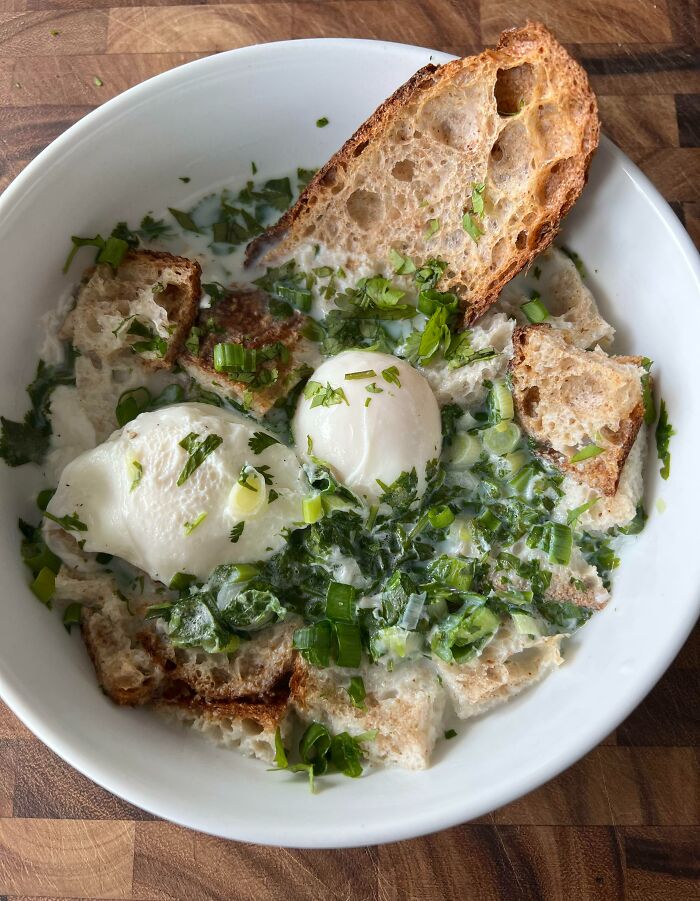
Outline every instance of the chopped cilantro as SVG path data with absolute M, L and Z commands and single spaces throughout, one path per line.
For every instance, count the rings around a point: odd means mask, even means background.
M 223 438 L 213 433 L 200 440 L 198 434 L 194 433 L 189 433 L 186 437 L 179 442 L 179 446 L 186 450 L 188 454 L 188 459 L 179 475 L 177 482 L 177 486 L 182 486 L 186 480 L 190 477 L 209 455 L 215 451 L 223 442 Z
M 328 118 L 324 116 L 316 120 L 316 125 L 319 129 L 320 128 L 326 127 L 329 123 L 329 119 Z
M 67 531 L 75 531 L 84 532 L 88 530 L 88 528 L 86 524 L 80 520 L 76 512 L 59 517 L 46 511 L 44 513 L 44 517 L 55 522 Z
M 200 234 L 201 230 L 197 225 L 192 217 L 189 213 L 173 208 L 168 208 L 170 213 L 183 230 L 189 231 Z
M 436 235 L 440 230 L 440 221 L 438 217 L 429 219 L 425 229 L 424 238 L 429 239 Z
M 0 456 L 9 466 L 16 467 L 30 462 L 41 464 L 49 449 L 52 430 L 50 421 L 52 392 L 60 385 L 75 385 L 74 354 L 71 348 L 67 354 L 65 363 L 50 365 L 40 360 L 38 364 L 35 377 L 26 389 L 32 405 L 21 422 L 13 421 L 0 416 L 2 428 L 0 436 Z
M 416 272 L 416 266 L 410 257 L 404 257 L 392 248 L 389 251 L 389 261 L 395 274 L 400 275 L 408 275 Z
M 329 383 L 324 387 L 321 383 L 311 380 L 306 383 L 303 393 L 305 398 L 311 400 L 310 406 L 312 409 L 319 406 L 330 407 L 342 403 L 349 405 L 349 402 L 342 387 L 334 388 Z
M 150 214 L 144 216 L 140 224 L 138 234 L 145 242 L 172 237 L 173 233 L 171 228 L 162 220 L 155 220 Z
M 303 190 L 307 186 L 318 170 L 316 169 L 310 169 L 299 167 L 298 166 L 297 171 L 298 186 L 299 190 Z
M 463 216 L 462 221 L 463 228 L 469 235 L 475 243 L 478 243 L 479 239 L 484 233 L 479 224 L 475 216 L 470 212 L 466 212 Z
M 249 440 L 248 444 L 252 452 L 257 455 L 262 453 L 267 448 L 275 444 L 280 444 L 279 440 L 273 436 L 257 430 Z
M 229 533 L 229 538 L 230 542 L 234 544 L 238 542 L 244 530 L 245 522 L 241 521 L 232 527 Z

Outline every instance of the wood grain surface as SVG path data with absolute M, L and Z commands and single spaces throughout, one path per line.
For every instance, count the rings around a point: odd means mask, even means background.
M 60 761 L 0 703 L 0 899 L 186 899 L 377 901 L 541 899 L 629 899 L 633 901 L 681 901 L 700 898 L 700 769 L 698 759 L 700 680 L 700 633 L 696 631 L 660 683 L 623 724 L 583 760 L 540 789 L 482 819 L 429 837 L 380 847 L 333 852 L 277 850 L 223 841 L 161 822 L 107 793 Z M 175 0 L 0 0 L 0 191 L 52 139 L 100 103 L 154 74 L 209 54 L 254 43 L 293 38 L 333 36 L 380 38 L 465 54 L 496 40 L 499 31 L 529 17 L 543 20 L 585 65 L 598 96 L 605 130 L 658 186 L 693 236 L 700 243 L 700 3 L 696 0 L 350 0 L 257 0 L 184 4 Z

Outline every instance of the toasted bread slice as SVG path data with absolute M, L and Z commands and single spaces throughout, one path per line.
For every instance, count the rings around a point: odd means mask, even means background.
M 600 609 L 608 602 L 610 596 L 594 566 L 588 563 L 579 548 L 574 544 L 568 565 L 551 564 L 547 553 L 539 549 L 528 548 L 523 538 L 512 547 L 511 552 L 517 555 L 525 555 L 538 561 L 543 571 L 550 573 L 550 581 L 545 593 L 545 601 L 568 602 L 580 607 Z M 493 586 L 498 590 L 527 590 L 530 586 L 530 582 L 510 570 L 501 570 L 496 573 Z
M 532 292 L 536 291 L 549 314 L 547 325 L 565 330 L 569 340 L 578 347 L 589 348 L 597 344 L 607 347 L 613 340 L 615 329 L 601 316 L 592 293 L 586 285 L 575 263 L 565 252 L 555 247 L 551 247 L 537 258 L 527 274 L 523 273 L 506 286 L 500 296 L 496 309 L 502 309 L 520 324 L 527 325 L 528 320 L 522 309 L 522 305 L 531 299 Z
M 166 253 L 146 250 L 129 252 L 115 272 L 107 263 L 99 265 L 89 272 L 78 293 L 76 305 L 69 318 L 64 332 L 81 354 L 90 358 L 97 367 L 132 361 L 134 356 L 148 369 L 169 368 L 180 351 L 196 316 L 201 292 L 200 280 L 201 270 L 198 262 Z
M 441 728 L 445 704 L 445 695 L 431 666 L 425 661 L 407 662 L 398 666 L 391 672 L 380 666 L 366 664 L 359 670 L 334 667 L 319 669 L 311 666 L 298 656 L 291 682 L 291 702 L 299 717 L 305 722 L 318 721 L 327 726 L 332 733 L 347 731 L 354 736 L 376 728 L 377 738 L 362 744 L 368 759 L 372 763 L 387 763 L 409 769 L 422 769 L 429 765 L 430 756 Z M 351 675 L 362 675 L 366 691 L 365 710 L 353 706 L 347 689 Z
M 449 263 L 440 288 L 458 293 L 465 307 L 465 323 L 472 323 L 495 301 L 502 287 L 553 240 L 561 219 L 580 195 L 600 135 L 596 102 L 584 72 L 542 24 L 529 23 L 522 28 L 503 32 L 497 48 L 440 66 L 427 65 L 387 99 L 313 178 L 303 194 L 272 228 L 248 245 L 247 261 L 271 265 L 304 255 L 304 249 L 318 245 L 315 265 L 340 263 L 349 273 L 370 267 L 382 272 L 392 249 L 420 263 L 435 256 Z M 482 234 L 476 242 L 465 230 L 462 217 L 471 211 Z M 474 187 L 484 184 L 484 215 L 480 215 Z
M 185 350 L 177 361 L 187 373 L 205 387 L 223 398 L 232 398 L 260 414 L 267 412 L 277 400 L 287 395 L 305 373 L 304 360 L 311 350 L 311 344 L 302 335 L 307 318 L 298 312 L 278 319 L 270 311 L 267 295 L 260 290 L 246 286 L 238 286 L 231 289 L 224 298 L 211 307 L 201 310 L 195 325 L 200 332 L 197 352 Z M 269 373 L 270 385 L 259 386 L 260 379 L 250 382 L 241 381 L 214 369 L 214 346 L 219 343 L 239 344 L 248 349 L 259 349 L 276 345 L 284 349 L 273 358 L 259 364 L 258 373 Z
M 583 351 L 567 341 L 563 332 L 544 325 L 516 328 L 513 339 L 514 353 L 510 365 L 514 402 L 518 419 L 525 430 L 540 446 L 537 452 L 573 478 L 607 496 L 613 496 L 617 489 L 624 464 L 643 422 L 644 410 L 641 380 L 641 357 L 609 357 L 601 351 Z M 593 446 L 591 455 L 579 462 L 570 461 L 589 446 Z
M 532 639 L 518 633 L 510 622 L 501 626 L 496 635 L 479 656 L 463 664 L 449 664 L 436 659 L 437 670 L 459 718 L 466 719 L 480 714 L 506 701 L 523 690 L 539 681 L 561 664 L 560 645 L 563 635 Z

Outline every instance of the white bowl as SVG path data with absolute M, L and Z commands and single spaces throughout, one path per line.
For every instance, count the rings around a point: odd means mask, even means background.
M 166 725 L 147 711 L 119 708 L 102 696 L 78 635 L 67 636 L 57 616 L 47 612 L 30 594 L 18 547 L 17 515 L 36 516 L 28 499 L 38 482 L 29 469 L 0 468 L 0 563 L 4 578 L 0 633 L 0 693 L 35 734 L 72 765 L 109 790 L 163 818 L 224 837 L 285 846 L 340 847 L 404 839 L 478 817 L 551 779 L 605 737 L 639 702 L 673 659 L 697 617 L 700 576 L 697 528 L 700 392 L 693 388 L 700 330 L 700 268 L 697 253 L 675 216 L 648 180 L 606 139 L 593 163 L 589 186 L 564 226 L 564 238 L 583 258 L 604 313 L 618 329 L 620 350 L 646 354 L 656 361 L 655 376 L 678 434 L 672 441 L 671 479 L 661 482 L 655 459 L 649 467 L 647 508 L 652 512 L 645 532 L 630 544 L 615 577 L 613 601 L 568 644 L 565 665 L 540 685 L 484 718 L 462 725 L 458 739 L 439 744 L 432 767 L 420 773 L 374 770 L 358 781 L 333 776 L 318 795 L 311 796 L 303 779 L 266 771 L 265 765 L 212 746 L 196 735 Z M 423 49 L 377 42 L 325 40 L 262 45 L 217 55 L 166 73 L 117 97 L 73 126 L 26 168 L 0 200 L 0 268 L 4 307 L 0 335 L 0 412 L 17 418 L 26 408 L 25 386 L 34 373 L 38 316 L 53 306 L 68 282 L 60 272 L 72 234 L 93 234 L 124 218 L 134 224 L 146 210 L 187 205 L 188 194 L 248 178 L 252 159 L 266 177 L 322 163 L 378 104 L 421 65 L 449 57 Z M 323 130 L 314 125 L 324 115 L 331 121 Z M 659 498 L 667 505 L 663 515 L 654 511 Z M 192 176 L 187 187 L 177 178 Z

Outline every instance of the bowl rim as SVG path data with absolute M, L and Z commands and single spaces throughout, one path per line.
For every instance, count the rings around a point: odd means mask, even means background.
M 273 837 L 263 826 L 233 827 L 226 835 L 207 824 L 207 817 L 196 813 L 188 819 L 165 799 L 150 797 L 144 802 L 142 790 L 132 789 L 129 779 L 78 746 L 64 741 L 53 728 L 34 714 L 30 699 L 25 697 L 15 678 L 0 667 L 0 696 L 31 732 L 71 766 L 108 791 L 150 813 L 188 828 L 231 839 L 284 847 L 317 848 L 357 847 L 412 838 L 445 829 L 492 811 L 549 781 L 590 751 L 638 705 L 670 665 L 690 633 L 700 610 L 700 588 L 692 603 L 690 598 L 683 617 L 677 618 L 663 654 L 654 658 L 622 699 L 606 707 L 607 714 L 576 743 L 550 756 L 545 767 L 534 767 L 528 777 L 520 779 L 516 790 L 512 784 L 494 791 L 485 809 L 470 810 L 466 801 L 457 801 L 448 809 L 423 810 L 401 822 L 388 825 L 346 825 L 330 831 L 320 828 L 295 838 L 291 829 L 282 826 Z M 411 44 L 364 39 L 344 38 L 313 38 L 255 44 L 215 54 L 178 66 L 134 86 L 97 107 L 57 137 L 29 163 L 0 196 L 0 217 L 10 215 L 14 205 L 29 192 L 38 190 L 54 163 L 75 149 L 84 138 L 144 102 L 149 102 L 156 92 L 170 89 L 184 78 L 205 77 L 235 54 L 238 62 L 253 62 L 261 56 L 314 53 L 319 46 L 352 48 L 354 53 L 380 53 L 393 50 L 414 56 L 419 64 L 426 54 L 439 64 L 457 57 Z M 634 186 L 646 198 L 680 252 L 700 292 L 700 255 L 678 217 L 648 177 L 605 135 L 600 141 Z

